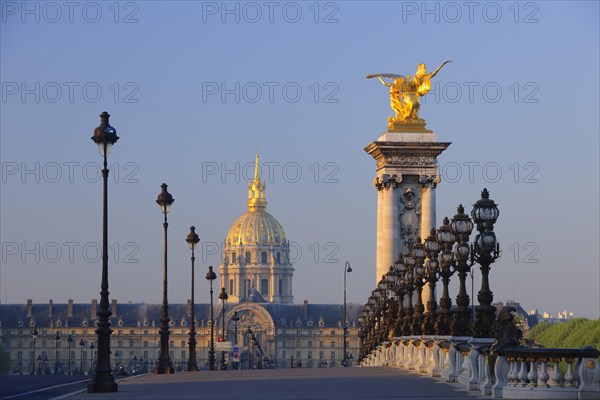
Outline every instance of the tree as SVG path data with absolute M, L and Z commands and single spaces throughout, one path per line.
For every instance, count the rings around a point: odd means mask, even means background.
M 563 323 L 541 323 L 536 326 L 529 332 L 527 336 L 534 339 L 539 343 L 545 347 L 552 348 L 580 348 L 586 346 L 591 346 L 600 350 L 600 319 L 590 320 L 583 318 L 576 318 Z

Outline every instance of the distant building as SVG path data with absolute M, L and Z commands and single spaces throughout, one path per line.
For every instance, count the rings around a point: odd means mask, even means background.
M 247 369 L 250 361 L 257 362 L 252 347 L 248 348 L 248 338 L 246 331 L 250 327 L 256 336 L 264 352 L 264 356 L 278 367 L 287 367 L 291 358 L 308 368 L 340 366 L 343 356 L 343 305 L 314 304 L 277 304 L 244 302 L 233 305 L 226 305 L 226 339 L 239 345 L 241 353 L 241 366 Z M 97 359 L 95 326 L 97 305 L 96 299 L 88 304 L 75 303 L 71 300 L 66 304 L 33 304 L 29 299 L 26 304 L 0 304 L 0 336 L 4 350 L 9 353 L 12 370 L 27 373 L 32 371 L 34 360 L 34 344 L 32 333 L 34 326 L 38 332 L 35 348 L 35 371 L 41 373 L 53 373 L 56 366 L 62 374 L 68 371 L 70 353 L 71 373 L 89 372 L 91 363 Z M 128 371 L 151 371 L 159 356 L 160 343 L 159 330 L 162 304 L 119 304 L 112 299 L 111 334 L 111 363 L 113 369 L 122 366 Z M 176 371 L 184 371 L 188 358 L 190 306 L 189 304 L 169 304 L 170 330 L 170 358 Z M 210 337 L 210 305 L 197 303 L 195 310 L 197 348 L 197 360 L 199 368 L 207 368 Z M 357 317 L 363 306 L 349 304 L 347 308 L 349 324 L 347 341 L 348 353 L 356 357 L 358 353 Z M 215 341 L 222 336 L 222 306 L 215 304 Z M 237 310 L 240 320 L 236 325 L 231 317 Z M 67 341 L 69 334 L 73 339 L 72 343 Z M 217 351 L 217 361 L 222 354 Z M 54 340 L 57 332 L 60 340 Z M 93 342 L 94 349 L 89 348 Z
M 575 318 L 574 312 L 569 312 L 565 310 L 561 312 L 558 312 L 556 317 L 549 313 L 545 311 L 541 314 L 538 311 L 538 309 L 532 309 L 527 313 L 532 316 L 537 316 L 538 322 L 557 323 L 561 322 L 565 322 L 574 318 Z

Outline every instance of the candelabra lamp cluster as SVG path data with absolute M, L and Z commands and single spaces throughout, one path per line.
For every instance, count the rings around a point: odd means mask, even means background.
M 408 336 L 434 335 L 471 336 L 486 338 L 494 337 L 495 308 L 492 304 L 493 298 L 489 283 L 490 266 L 500 255 L 500 248 L 493 229 L 499 214 L 498 206 L 489 197 L 489 192 L 484 189 L 479 200 L 474 204 L 470 217 L 466 214 L 463 206 L 459 205 L 452 219 L 444 218 L 443 223 L 438 229 L 432 229 L 428 237 L 423 241 L 418 237 L 406 253 L 400 255 L 387 274 L 383 275 L 364 307 L 359 319 L 360 326 L 359 337 L 361 341 L 361 360 L 384 341 L 393 337 Z M 476 317 L 474 324 L 465 281 L 475 263 L 479 264 L 482 276 L 481 288 L 477 297 L 479 304 L 475 309 Z M 458 276 L 459 288 L 454 308 L 449 293 L 450 279 L 456 272 Z M 435 295 L 437 283 L 441 278 L 442 294 L 438 302 Z M 469 244 L 469 238 L 475 226 L 478 232 L 473 242 Z M 423 301 L 423 289 L 426 285 L 429 290 L 425 305 Z

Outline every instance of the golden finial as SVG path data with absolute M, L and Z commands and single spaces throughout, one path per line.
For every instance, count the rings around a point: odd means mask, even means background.
M 254 179 L 248 183 L 249 187 L 248 198 L 248 210 L 251 211 L 261 210 L 265 210 L 267 203 L 265 194 L 266 188 L 265 183 L 260 181 L 260 173 L 259 156 L 258 151 L 256 151 L 255 164 Z

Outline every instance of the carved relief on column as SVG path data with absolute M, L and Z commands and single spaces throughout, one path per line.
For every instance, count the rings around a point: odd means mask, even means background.
M 415 241 L 419 234 L 421 207 L 420 194 L 415 192 L 412 188 L 408 188 L 399 196 L 400 239 L 405 249 L 409 248 Z
M 394 175 L 383 174 L 379 177 L 374 178 L 373 184 L 378 191 L 385 189 L 398 187 L 402 180 L 402 175 L 398 175 L 394 174 Z

